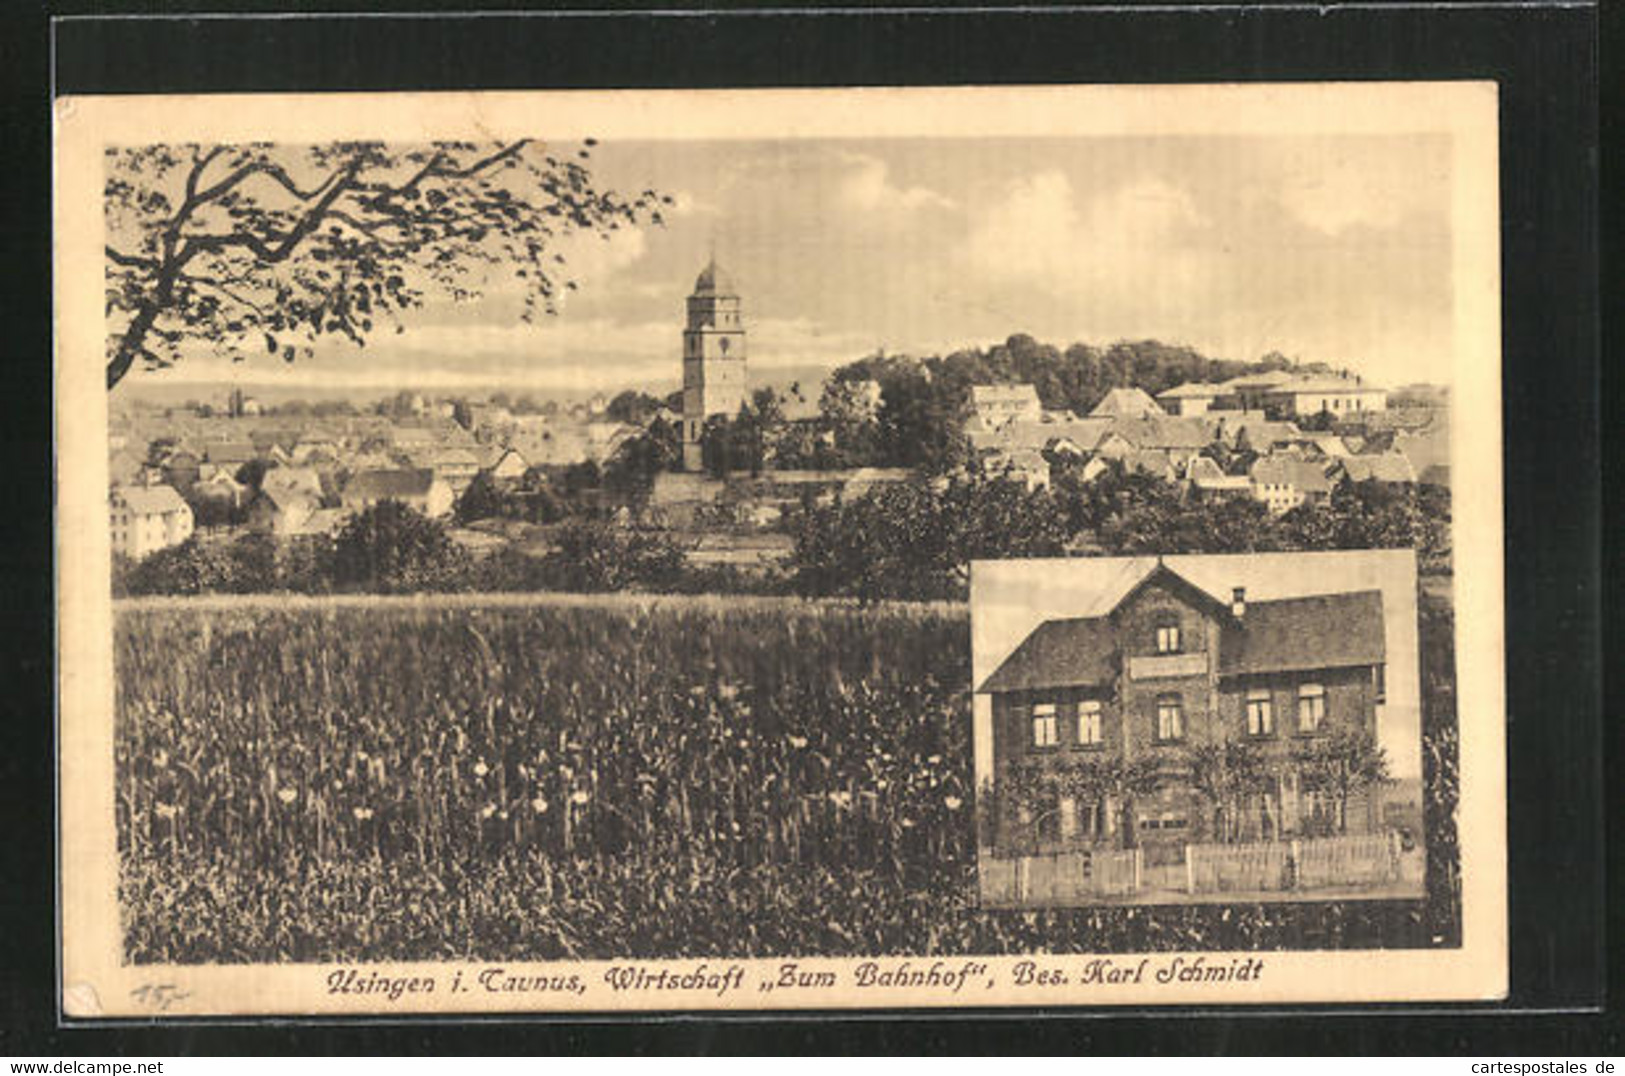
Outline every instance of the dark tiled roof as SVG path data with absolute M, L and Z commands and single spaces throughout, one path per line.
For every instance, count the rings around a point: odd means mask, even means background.
M 377 470 L 360 472 L 351 479 L 344 492 L 346 498 L 395 499 L 426 496 L 434 480 L 433 470 L 404 469 L 400 470 Z
M 1135 447 L 1143 449 L 1200 449 L 1214 440 L 1207 423 L 1198 418 L 1147 416 L 1122 417 L 1115 420 L 1110 430 Z
M 1227 608 L 1219 602 L 1224 622 L 1220 653 L 1220 675 L 1365 666 L 1385 662 L 1385 629 L 1380 591 L 1370 590 L 1249 602 L 1239 623 L 1231 619 Z M 1107 683 L 1115 676 L 1116 632 L 1109 618 L 1101 616 L 1049 620 L 1038 626 L 977 690 L 984 693 L 1035 690 Z
M 1115 649 L 1112 625 L 1104 618 L 1072 618 L 1046 621 L 1033 631 L 980 687 L 981 692 L 1005 692 L 1108 682 L 1114 673 L 1110 658 Z
M 1240 626 L 1226 629 L 1221 640 L 1220 674 L 1231 674 L 1368 665 L 1385 662 L 1385 633 L 1381 593 L 1374 590 L 1247 603 Z
M 1373 480 L 1383 483 L 1404 484 L 1415 483 L 1416 476 L 1407 458 L 1401 453 L 1358 455 L 1346 457 L 1341 463 L 1350 481 L 1359 482 Z
M 1164 413 L 1151 397 L 1138 387 L 1112 388 L 1090 413 L 1090 417 L 1159 416 Z

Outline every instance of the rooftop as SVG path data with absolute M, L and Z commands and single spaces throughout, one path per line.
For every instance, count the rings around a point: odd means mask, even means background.
M 125 486 L 114 490 L 113 497 L 138 515 L 161 515 L 185 510 L 188 506 L 175 489 L 167 485 Z
M 1195 382 L 1188 382 L 1169 389 L 1157 394 L 1157 399 L 1212 398 L 1226 393 L 1225 389 L 1218 384 Z
M 1287 671 L 1380 664 L 1385 661 L 1385 636 L 1381 593 L 1376 589 L 1247 603 L 1240 625 L 1221 635 L 1220 670 L 1222 674 Z
M 396 470 L 373 470 L 360 472 L 351 479 L 344 491 L 345 498 L 356 497 L 372 499 L 395 499 L 426 496 L 435 479 L 433 471 L 425 469 L 400 469 Z
M 714 296 L 737 297 L 737 293 L 731 276 L 717 264 L 714 255 L 696 279 L 693 292 L 694 296 Z
M 1111 389 L 1090 413 L 1091 417 L 1159 416 L 1165 414 L 1152 398 L 1142 390 L 1136 387 L 1119 388 Z
M 1364 590 L 1248 602 L 1239 618 L 1231 614 L 1227 603 L 1212 599 L 1221 621 L 1219 671 L 1221 675 L 1310 670 L 1375 665 L 1386 661 L 1382 596 L 1378 590 Z M 1110 616 L 1138 587 L 1138 583 L 1117 596 L 1109 610 L 1099 615 L 1046 620 L 1033 630 L 976 690 L 983 693 L 1022 691 L 1109 683 L 1118 672 L 1117 632 Z M 1141 584 L 1160 571 L 1183 581 L 1183 577 L 1159 562 L 1140 579 Z M 1195 598 L 1213 598 L 1206 590 L 1195 586 Z

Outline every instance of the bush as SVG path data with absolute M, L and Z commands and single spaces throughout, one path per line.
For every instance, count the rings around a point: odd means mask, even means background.
M 1013 482 L 983 480 L 958 481 L 939 487 L 918 480 L 883 487 L 856 499 L 822 507 L 809 504 L 799 509 L 789 524 L 795 545 L 790 564 L 795 592 L 808 596 L 849 596 L 864 599 L 944 600 L 966 597 L 969 561 L 979 558 L 1057 555 L 1063 551 L 1067 532 L 1060 513 L 1046 491 L 1029 492 Z
M 337 586 L 387 593 L 459 589 L 467 575 L 469 555 L 449 537 L 446 526 L 397 501 L 382 501 L 351 518 L 335 542 L 331 575 Z
M 232 592 L 237 589 L 234 561 L 228 550 L 220 546 L 204 544 L 194 535 L 178 545 L 153 552 L 132 566 L 123 580 L 123 585 L 130 595 L 191 595 Z
M 545 588 L 583 592 L 614 591 L 635 587 L 666 590 L 678 581 L 683 571 L 683 552 L 664 532 L 632 530 L 604 520 L 577 520 L 563 525 L 557 536 L 557 548 L 543 560 L 536 580 Z

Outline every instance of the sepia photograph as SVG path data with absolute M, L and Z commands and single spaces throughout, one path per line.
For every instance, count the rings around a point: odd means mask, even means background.
M 65 1006 L 68 1015 L 1236 1003 L 1498 997 L 1505 983 L 1499 504 L 1498 382 L 1493 85 L 1302 86 L 416 95 L 197 101 L 67 99 L 59 110 L 59 405 Z M 1359 953 L 1384 975 L 1327 974 Z
M 1005 653 L 976 689 L 986 715 L 978 722 L 978 760 L 991 753 L 991 770 L 979 766 L 985 845 L 979 850 L 982 899 L 988 905 L 1418 899 L 1424 896 L 1425 859 L 1415 572 L 1409 550 L 976 562 L 973 566 L 972 629 L 981 659 Z M 1444 776 L 1434 772 L 1429 788 L 1436 804 Z M 1428 645 L 1446 648 L 1449 637 L 1434 635 Z M 1434 655 L 1435 672 L 1448 662 L 1448 653 Z M 1453 822 L 1433 812 L 1435 826 Z

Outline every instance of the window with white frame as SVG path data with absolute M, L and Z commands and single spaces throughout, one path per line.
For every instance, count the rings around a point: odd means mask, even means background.
M 1184 728 L 1182 702 L 1178 695 L 1169 694 L 1158 697 L 1156 705 L 1157 729 L 1157 741 L 1180 741 L 1184 735 Z
M 1055 703 L 1043 703 L 1033 706 L 1031 721 L 1033 747 L 1052 747 L 1058 744 L 1058 721 Z
M 1246 709 L 1247 731 L 1250 736 L 1269 736 L 1273 734 L 1273 712 L 1271 694 L 1267 689 L 1256 689 L 1247 691 L 1246 700 Z
M 1101 703 L 1097 700 L 1085 700 L 1078 703 L 1077 723 L 1077 742 L 1083 745 L 1098 745 L 1102 742 Z
M 1159 625 L 1156 630 L 1156 649 L 1159 654 L 1179 653 L 1181 646 L 1180 629 L 1177 623 L 1170 622 Z
M 1319 729 L 1325 718 L 1326 700 L 1324 686 L 1314 683 L 1305 683 L 1298 688 L 1298 720 L 1299 730 L 1303 732 L 1314 732 Z

